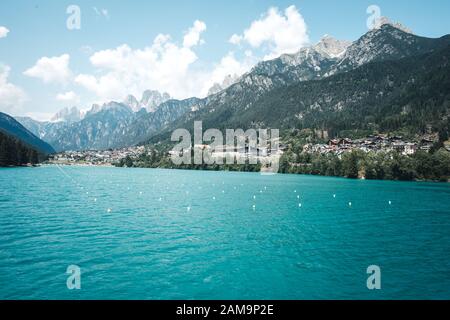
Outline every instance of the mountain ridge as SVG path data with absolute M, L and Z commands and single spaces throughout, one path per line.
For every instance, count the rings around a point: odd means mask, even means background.
M 0 131 L 19 140 L 25 144 L 33 148 L 42 153 L 46 154 L 50 154 L 55 152 L 52 146 L 38 138 L 15 119 L 13 117 L 1 112 L 0 113 Z
M 209 125 L 208 120 L 213 114 L 216 119 L 212 123 L 222 123 L 219 119 L 226 119 L 233 115 L 239 118 L 239 113 L 243 114 L 254 109 L 255 103 L 261 103 L 261 97 L 270 98 L 270 93 L 303 82 L 318 81 L 354 70 L 369 63 L 392 61 L 410 57 L 416 57 L 444 47 L 450 43 L 450 35 L 435 39 L 420 37 L 404 31 L 391 24 L 385 24 L 368 32 L 352 43 L 338 40 L 326 35 L 317 43 L 307 48 L 303 48 L 294 54 L 284 55 L 272 60 L 260 62 L 247 72 L 221 90 L 202 99 L 194 98 L 178 100 L 164 100 L 169 96 L 149 90 L 145 91 L 140 102 L 130 94 L 123 103 L 112 103 L 93 106 L 83 120 L 69 125 L 48 125 L 53 133 L 42 136 L 59 150 L 69 148 L 77 150 L 81 148 L 112 148 L 133 145 L 151 140 L 176 128 L 185 128 L 194 120 L 205 120 L 205 126 Z M 111 111 L 114 116 L 108 115 L 108 111 L 100 114 L 106 119 L 92 116 L 96 113 L 107 110 L 111 104 L 117 104 L 130 111 L 117 112 Z M 142 101 L 147 101 L 154 96 L 159 101 L 163 101 L 157 107 L 141 108 Z M 46 129 L 35 124 L 32 129 L 43 133 Z M 256 119 L 252 125 L 258 126 Z
M 348 57 L 348 52 L 352 52 L 351 47 L 360 47 L 367 37 L 381 44 L 392 39 L 391 35 L 401 35 L 400 39 L 396 37 L 397 41 L 408 43 L 415 48 L 406 48 L 402 51 L 392 51 L 390 46 L 379 45 L 382 48 L 386 48 L 386 51 L 380 50 L 376 50 L 377 55 L 371 55 L 366 63 L 349 70 L 337 70 L 337 72 L 322 77 L 312 77 L 310 80 L 291 83 L 280 86 L 275 86 L 257 96 L 248 94 L 249 90 L 243 90 L 239 96 L 240 83 L 236 83 L 224 92 L 216 95 L 216 99 L 209 99 L 204 108 L 196 113 L 188 114 L 178 120 L 168 131 L 148 140 L 150 142 L 156 142 L 160 139 L 167 139 L 171 129 L 180 128 L 192 128 L 192 122 L 196 120 L 202 120 L 205 128 L 222 128 L 229 118 L 233 117 L 237 120 L 232 123 L 228 123 L 229 127 L 241 127 L 245 114 L 247 119 L 246 126 L 259 127 L 270 124 L 263 122 L 264 116 L 268 117 L 279 116 L 278 112 L 274 112 L 274 107 L 267 109 L 263 117 L 259 112 L 258 104 L 264 104 L 264 100 L 270 100 L 271 94 L 277 94 L 277 90 L 283 91 L 283 88 L 287 88 L 292 85 L 294 86 L 306 83 L 317 86 L 324 85 L 322 93 L 326 95 L 327 79 L 351 72 L 370 63 L 378 63 L 382 64 L 409 58 L 419 60 L 421 56 L 427 53 L 432 53 L 441 50 L 450 44 L 450 36 L 446 36 L 436 39 L 424 38 L 411 35 L 389 25 L 385 25 L 377 31 L 373 31 L 374 37 L 370 34 L 367 34 L 354 43 L 347 49 L 347 53 L 343 56 L 341 61 L 345 61 Z M 290 103 L 288 97 L 278 96 L 278 103 L 280 107 Z M 302 102 L 303 96 L 300 94 L 292 99 Z M 346 92 L 350 97 L 352 94 L 351 87 Z M 309 89 L 305 89 L 304 95 L 307 95 Z M 415 37 L 415 41 L 411 42 L 410 37 Z M 297 116 L 302 117 L 293 113 L 291 117 Z M 380 38 L 384 34 L 387 39 Z M 397 44 L 400 49 L 404 46 Z M 355 86 L 355 91 L 358 83 L 356 81 Z M 232 96 L 227 99 L 227 95 Z M 378 71 L 374 68 L 373 72 Z M 369 81 L 370 77 L 365 80 Z

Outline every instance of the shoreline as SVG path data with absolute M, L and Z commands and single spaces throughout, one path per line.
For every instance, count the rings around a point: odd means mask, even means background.
M 78 163 L 43 163 L 40 165 L 45 166 L 68 166 L 87 167 L 117 167 L 111 164 L 96 164 Z
M 201 169 L 191 168 L 176 168 L 154 167 L 119 167 L 111 164 L 105 165 L 92 164 L 72 163 L 44 163 L 36 166 L 49 166 L 47 167 L 56 166 L 88 167 L 108 168 L 112 168 L 143 169 L 150 169 L 173 170 L 202 171 L 211 172 L 234 172 L 239 173 L 243 172 L 248 173 L 262 173 L 259 171 L 250 171 L 228 170 Z M 450 183 L 450 178 L 446 181 L 435 180 L 419 179 L 409 180 L 387 179 L 382 180 L 378 179 L 354 178 L 350 178 L 342 176 L 322 175 L 307 174 L 285 173 L 279 172 L 278 174 L 284 175 L 303 176 L 320 177 L 337 178 L 349 180 L 372 181 L 383 181 L 406 182 L 413 182 L 434 183 L 441 184 L 446 183 Z

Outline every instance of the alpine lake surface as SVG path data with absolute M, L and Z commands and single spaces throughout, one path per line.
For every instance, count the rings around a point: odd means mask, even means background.
M 250 173 L 95 167 L 44 166 L 36 168 L 0 168 L 0 299 L 450 299 L 450 184 L 412 182 L 370 181 L 296 175 L 265 175 Z M 381 290 L 369 290 L 367 286 L 367 268 L 373 264 L 381 269 Z M 81 290 L 69 290 L 66 283 L 69 276 L 66 272 L 70 264 L 81 268 Z

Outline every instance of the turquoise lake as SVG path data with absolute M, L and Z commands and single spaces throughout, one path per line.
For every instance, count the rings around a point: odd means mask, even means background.
M 143 169 L 44 166 L 37 168 L 0 169 L 0 299 L 450 299 L 450 184 L 353 180 L 295 175 L 266 176 L 255 173 L 244 173 Z M 70 264 L 81 267 L 81 290 L 68 290 L 66 269 Z M 366 269 L 370 264 L 381 267 L 381 290 L 368 290 Z

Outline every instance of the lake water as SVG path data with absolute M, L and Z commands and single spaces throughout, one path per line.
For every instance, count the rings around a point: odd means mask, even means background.
M 242 173 L 140 169 L 79 167 L 42 167 L 30 168 L 0 169 L 0 299 L 430 299 L 450 299 L 450 184 L 363 181 L 294 175 L 263 176 L 255 173 Z M 66 269 L 70 264 L 81 267 L 81 290 L 68 290 Z M 381 267 L 381 290 L 367 290 L 367 268 L 370 264 Z

